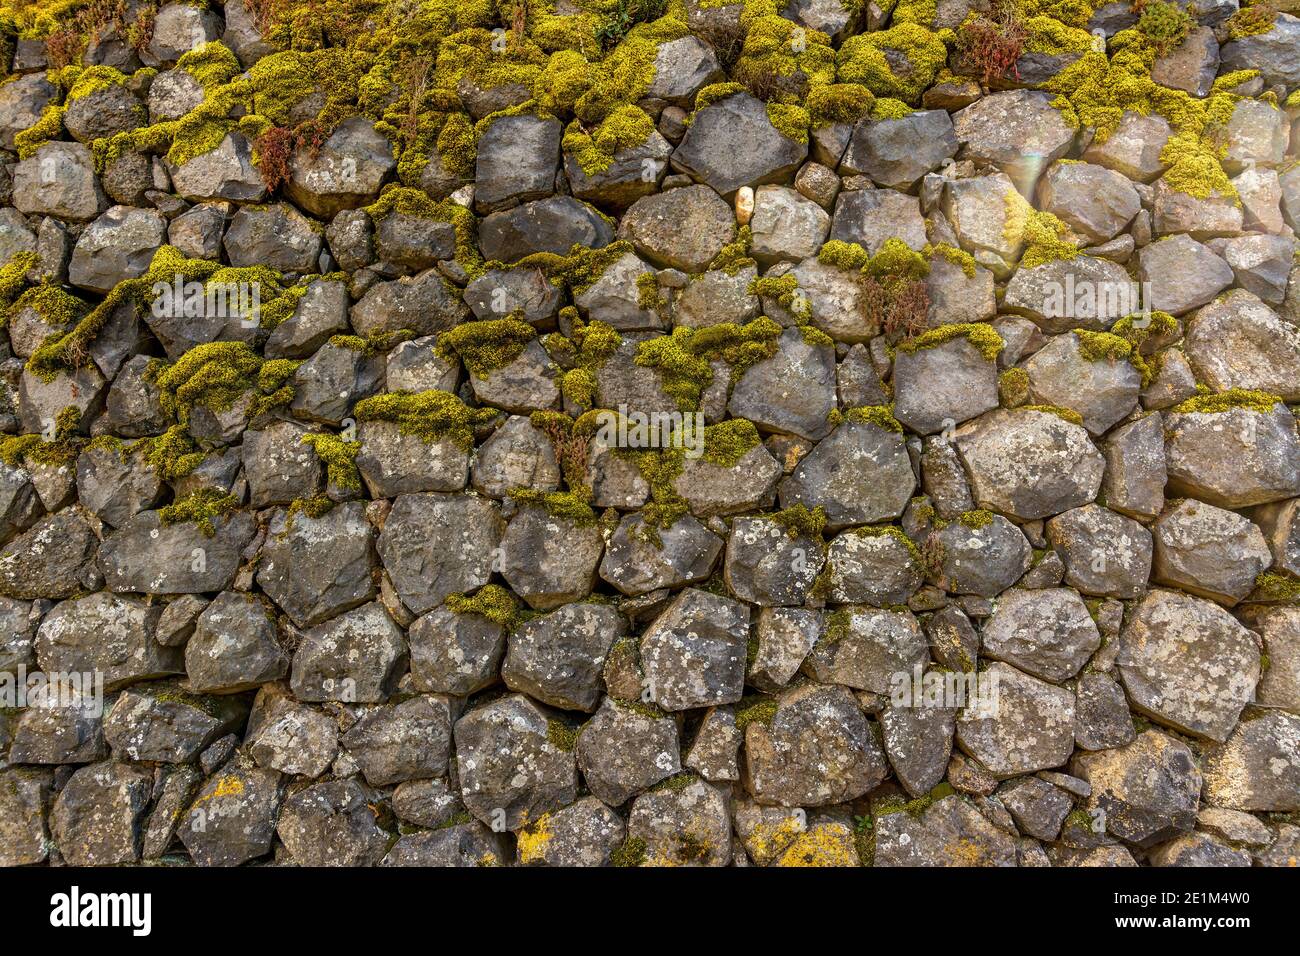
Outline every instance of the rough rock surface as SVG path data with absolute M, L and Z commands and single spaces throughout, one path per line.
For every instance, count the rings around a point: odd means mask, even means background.
M 1300 21 L 1292 3 L 1178 2 L 1190 21 L 1180 43 L 1160 33 L 1171 4 L 848 3 L 685 3 L 435 4 L 9 0 L 0 21 L 0 509 L 0 863 L 15 865 L 616 865 L 1295 865 L 1300 785 L 1300 320 Z M 1015 64 L 998 64 L 978 35 L 992 15 L 1026 35 Z

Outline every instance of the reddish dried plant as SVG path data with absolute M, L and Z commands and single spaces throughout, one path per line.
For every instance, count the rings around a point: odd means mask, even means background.
M 912 338 L 924 332 L 928 327 L 930 300 L 926 283 L 922 280 L 912 279 L 898 279 L 888 283 L 883 328 L 887 334 L 899 333 L 906 338 Z
M 1028 35 L 1014 12 L 1004 8 L 995 8 L 989 16 L 981 15 L 961 26 L 958 32 L 958 48 L 963 57 L 979 71 L 984 85 L 988 86 L 1013 74 L 1017 80 L 1019 76 L 1016 64 L 1023 51 Z
M 259 172 L 268 190 L 273 192 L 289 179 L 289 161 L 295 147 L 297 138 L 294 130 L 277 126 L 269 129 L 258 137 L 254 144 Z

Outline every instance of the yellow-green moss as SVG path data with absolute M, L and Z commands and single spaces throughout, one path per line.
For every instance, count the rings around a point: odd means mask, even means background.
M 1071 409 L 1059 406 L 1047 404 L 1027 404 L 1019 406 L 1018 411 L 1030 411 L 1054 415 L 1066 421 L 1076 425 L 1082 426 L 1082 416 L 1077 412 Z
M 815 129 L 834 124 L 855 124 L 870 113 L 876 97 L 864 86 L 848 83 L 836 83 L 816 86 L 809 91 L 806 103 L 811 127 Z
M 63 118 L 66 107 L 58 104 L 52 104 L 45 107 L 36 123 L 14 136 L 15 148 L 20 160 L 31 158 L 39 148 L 49 141 L 59 139 L 63 133 Z
M 878 97 L 890 97 L 912 104 L 918 103 L 922 93 L 930 86 L 946 62 L 948 51 L 942 40 L 933 32 L 915 23 L 903 22 L 884 30 L 852 36 L 843 42 L 837 57 L 837 78 L 840 83 L 861 83 Z M 885 49 L 901 53 L 908 61 L 912 71 L 906 76 L 897 75 L 890 66 L 885 54 Z
M 507 632 L 512 632 L 519 622 L 520 605 L 511 592 L 498 584 L 486 584 L 472 596 L 459 593 L 449 595 L 444 602 L 447 609 L 456 614 L 474 614 L 485 618 L 499 625 Z
M 960 267 L 967 278 L 974 278 L 976 274 L 976 261 L 970 253 L 948 243 L 941 243 L 934 245 L 926 245 L 925 254 L 932 259 L 936 256 L 940 256 L 949 262 Z
M 1074 329 L 1073 333 L 1079 341 L 1078 350 L 1081 357 L 1090 362 L 1108 361 L 1112 362 L 1130 358 L 1133 349 L 1131 343 L 1126 339 L 1113 333 Z
M 302 443 L 311 445 L 317 455 L 326 465 L 328 482 L 331 486 L 348 491 L 361 490 L 361 480 L 355 461 L 360 448 L 360 442 L 345 440 L 339 436 L 326 433 L 309 433 L 302 436 Z
M 1227 412 L 1236 409 L 1245 409 L 1269 415 L 1282 401 L 1280 396 L 1260 391 L 1232 388 L 1220 393 L 1196 395 L 1175 406 L 1172 411 L 1176 413 L 1191 413 L 1214 414 Z
M 597 516 L 590 504 L 591 493 L 589 489 L 579 488 L 568 491 L 545 492 L 534 489 L 515 489 L 510 492 L 510 497 L 520 504 L 541 507 L 552 517 L 568 522 L 577 527 L 588 527 L 597 523 Z
M 450 361 L 459 358 L 474 378 L 487 379 L 491 373 L 512 363 L 522 355 L 528 343 L 536 337 L 536 331 L 531 325 L 514 316 L 504 318 L 463 323 L 442 333 L 438 339 L 437 352 Z
M 827 518 L 824 507 L 817 506 L 810 510 L 802 502 L 782 510 L 762 515 L 766 519 L 772 521 L 784 528 L 790 537 L 803 537 L 820 538 L 825 529 Z
M 466 450 L 473 448 L 474 429 L 485 425 L 499 414 L 495 409 L 470 408 L 453 393 L 439 390 L 428 390 L 419 393 L 393 392 L 368 397 L 358 402 L 354 408 L 354 415 L 358 421 L 385 421 L 397 424 L 401 433 L 413 435 L 428 444 L 445 439 Z
M 742 418 L 733 418 L 721 423 L 705 427 L 702 460 L 723 468 L 732 468 L 749 452 L 762 442 L 755 426 L 749 420 Z
M 773 697 L 758 695 L 752 695 L 743 698 L 735 707 L 735 725 L 737 730 L 743 733 L 746 727 L 752 723 L 770 724 L 779 709 L 778 701 Z
M 1300 581 L 1277 571 L 1265 571 L 1257 575 L 1254 582 L 1255 588 L 1248 600 L 1273 603 L 1300 601 Z
M 903 427 L 893 415 L 893 404 L 888 405 L 864 406 L 855 406 L 843 411 L 834 408 L 829 415 L 828 420 L 832 425 L 837 426 L 846 422 L 871 424 L 886 430 L 902 433 Z
M 577 119 L 568 125 L 563 138 L 563 147 L 575 160 L 584 173 L 589 176 L 605 172 L 611 166 L 618 151 L 641 146 L 649 139 L 655 128 L 653 120 L 640 108 L 632 104 L 623 104 L 618 106 L 588 132 Z
M 985 323 L 960 323 L 940 326 L 899 344 L 898 351 L 909 353 L 938 346 L 962 337 L 966 338 L 987 361 L 995 361 L 1005 344 L 1002 338 L 992 326 Z
M 229 515 L 238 510 L 238 500 L 233 496 L 212 488 L 202 488 L 183 498 L 162 508 L 159 513 L 161 523 L 165 526 L 181 523 L 196 523 L 204 536 L 213 537 L 216 532 L 214 521 L 216 518 Z

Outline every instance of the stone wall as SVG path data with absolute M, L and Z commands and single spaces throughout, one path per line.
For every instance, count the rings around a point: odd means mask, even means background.
M 666 865 L 1294 865 L 1300 849 L 1300 279 L 1293 228 L 1300 227 L 1300 21 L 1281 3 L 1018 0 L 851 2 L 675 0 L 317 0 L 36 4 L 0 2 L 0 315 L 0 861 L 6 864 Z

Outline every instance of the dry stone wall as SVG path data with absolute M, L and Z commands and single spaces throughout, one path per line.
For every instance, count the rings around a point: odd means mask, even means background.
M 1300 10 L 1292 0 L 995 0 L 745 0 L 236 0 L 183 3 L 2 0 L 0 21 L 0 626 L 0 861 L 8 865 L 191 862 L 198 865 L 1295 865 L 1300 848 L 1300 271 Z

